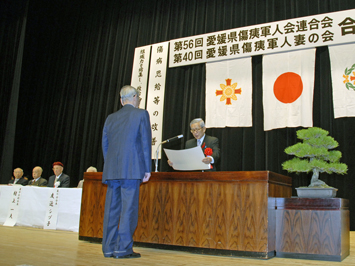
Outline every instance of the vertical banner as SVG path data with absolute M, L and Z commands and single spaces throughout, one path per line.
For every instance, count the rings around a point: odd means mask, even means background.
M 147 85 L 149 70 L 150 55 L 151 45 L 146 46 L 142 47 L 137 47 L 135 50 L 133 65 L 131 81 L 131 86 L 135 87 L 139 92 L 141 94 L 139 95 L 141 99 L 140 108 L 145 109 L 146 105 Z
M 252 66 L 251 57 L 207 63 L 206 64 L 206 120 L 205 120 L 207 128 L 216 127 L 252 127 Z
M 347 117 L 355 117 L 355 43 L 350 44 L 331 46 L 328 47 L 330 55 L 331 69 L 332 82 L 333 92 L 333 98 L 334 118 Z
M 48 201 L 45 219 L 44 224 L 44 229 L 51 229 L 56 230 L 57 226 L 58 209 L 59 193 L 59 189 L 57 188 L 53 188 L 48 190 Z
M 13 187 L 13 191 L 11 199 L 11 204 L 10 202 L 8 214 L 4 224 L 2 225 L 7 226 L 15 226 L 16 223 L 18 218 L 19 210 L 19 205 L 21 197 L 21 195 L 22 185 L 14 185 Z
M 315 59 L 315 48 L 283 53 L 272 54 L 263 56 L 263 97 L 264 119 L 264 131 L 280 128 L 291 127 L 313 127 L 313 105 L 314 83 Z
M 162 141 L 163 115 L 164 104 L 165 86 L 167 66 L 169 42 L 165 42 L 163 43 L 153 44 L 152 49 L 149 78 L 148 89 L 147 104 L 147 108 L 146 108 L 150 115 L 152 134 L 152 158 L 155 159 L 156 157 L 156 152 L 157 148 Z M 159 160 L 161 157 L 161 149 L 160 147 L 159 156 Z

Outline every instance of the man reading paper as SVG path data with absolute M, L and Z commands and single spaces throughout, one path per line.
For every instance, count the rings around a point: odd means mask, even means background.
M 187 149 L 195 147 L 200 146 L 203 152 L 206 157 L 201 161 L 206 164 L 211 164 L 211 171 L 216 171 L 215 163 L 217 162 L 220 156 L 219 142 L 218 138 L 210 136 L 205 134 L 206 129 L 204 121 L 200 118 L 194 118 L 190 123 L 190 130 L 194 137 L 194 139 L 191 139 L 186 142 L 185 147 Z M 168 164 L 172 167 L 174 163 L 168 160 Z

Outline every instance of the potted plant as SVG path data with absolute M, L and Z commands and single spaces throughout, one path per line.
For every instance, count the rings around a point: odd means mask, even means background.
M 285 152 L 290 155 L 296 155 L 293 159 L 286 161 L 282 164 L 283 169 L 289 172 L 294 172 L 299 173 L 304 172 L 308 173 L 313 172 L 310 185 L 306 187 L 295 188 L 299 197 L 316 198 L 320 198 L 335 197 L 337 189 L 329 186 L 324 182 L 319 179 L 319 173 L 325 172 L 329 174 L 335 173 L 340 174 L 347 174 L 347 165 L 339 162 L 339 161 L 342 156 L 341 152 L 335 150 L 329 151 L 339 146 L 338 142 L 334 140 L 331 136 L 328 136 L 329 132 L 323 129 L 316 127 L 312 127 L 307 129 L 302 129 L 297 131 L 297 138 L 303 141 L 286 148 Z

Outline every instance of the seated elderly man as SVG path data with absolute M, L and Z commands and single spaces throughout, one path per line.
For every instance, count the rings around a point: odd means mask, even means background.
M 97 172 L 97 169 L 95 167 L 91 166 L 85 171 L 88 172 Z M 77 188 L 82 188 L 83 186 L 83 184 L 84 180 L 80 180 L 78 184 Z
M 8 183 L 10 185 L 15 184 L 19 185 L 23 185 L 24 186 L 28 184 L 28 182 L 27 178 L 23 177 L 23 170 L 20 168 L 15 168 L 13 172 L 14 179 L 10 179 Z
M 70 177 L 64 173 L 63 172 L 64 165 L 60 162 L 54 162 L 53 165 L 53 169 L 54 175 L 50 176 L 49 178 L 47 187 L 56 187 L 54 188 L 63 187 L 61 188 L 65 187 L 68 188 L 70 185 Z
M 33 186 L 46 187 L 47 185 L 47 181 L 46 179 L 41 177 L 43 170 L 40 166 L 37 166 L 33 168 L 32 174 L 33 180 L 32 179 L 29 183 L 29 185 Z

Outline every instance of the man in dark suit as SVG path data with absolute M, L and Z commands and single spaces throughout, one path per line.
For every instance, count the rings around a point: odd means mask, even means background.
M 187 140 L 185 146 L 186 149 L 195 147 L 199 145 L 202 149 L 206 157 L 201 161 L 207 164 L 211 164 L 211 171 L 216 171 L 216 167 L 214 165 L 219 159 L 220 155 L 219 142 L 218 138 L 206 135 L 205 133 L 206 129 L 204 121 L 200 118 L 195 118 L 190 123 L 190 130 L 194 137 L 194 139 Z M 168 160 L 168 164 L 171 166 L 174 164 Z
M 46 179 L 41 177 L 42 173 L 43 173 L 43 169 L 41 167 L 37 166 L 33 168 L 32 174 L 33 180 L 30 180 L 28 185 L 34 186 L 45 187 L 47 186 L 47 181 Z
M 20 168 L 16 168 L 15 170 L 14 168 L 13 174 L 14 178 L 11 178 L 8 183 L 9 184 L 14 184 L 26 186 L 28 183 L 28 179 L 25 177 L 23 177 L 23 170 Z
M 123 107 L 118 111 L 108 116 L 103 129 L 102 144 L 104 160 L 104 166 L 102 178 L 102 182 L 107 185 L 103 230 L 102 250 L 105 257 L 124 258 L 138 258 L 141 254 L 133 252 L 133 235 L 138 222 L 139 188 L 142 181 L 147 183 L 151 174 L 151 126 L 148 112 L 138 108 L 140 100 L 138 91 L 131 86 L 123 86 L 120 92 L 121 100 Z
M 62 163 L 60 162 L 54 162 L 53 165 L 53 169 L 54 175 L 50 176 L 49 178 L 47 187 L 56 187 L 69 188 L 70 184 L 70 177 L 64 173 L 63 172 L 64 167 Z

